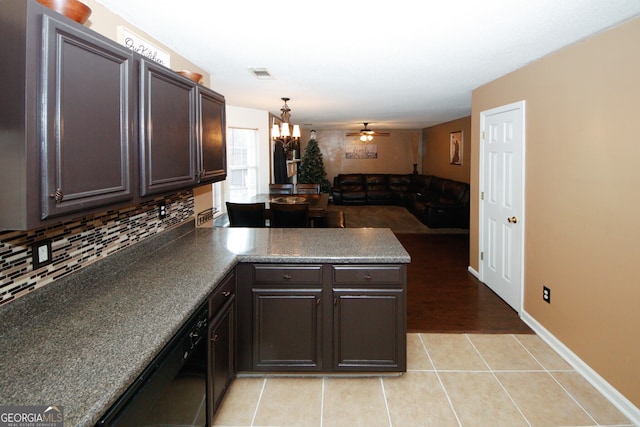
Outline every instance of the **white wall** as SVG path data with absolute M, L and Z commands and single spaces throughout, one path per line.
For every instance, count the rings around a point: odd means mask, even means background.
M 226 126 L 229 127 L 249 129 L 254 129 L 258 130 L 258 193 L 267 193 L 270 180 L 270 148 L 268 111 L 233 106 L 226 104 Z M 223 183 L 224 193 L 224 201 L 228 200 L 229 196 L 229 186 Z

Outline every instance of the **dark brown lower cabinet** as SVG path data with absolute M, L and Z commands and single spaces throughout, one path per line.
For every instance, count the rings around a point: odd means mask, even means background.
M 237 265 L 238 282 L 238 371 L 251 372 L 394 372 L 406 372 L 406 266 L 401 264 L 351 265 L 321 264 L 246 264 Z
M 235 376 L 234 363 L 234 341 L 235 329 L 234 325 L 235 303 L 235 296 L 228 303 L 223 310 L 212 322 L 209 327 L 209 364 L 211 371 L 209 377 L 208 386 L 210 398 L 211 417 L 218 408 L 227 389 Z
M 387 371 L 406 370 L 404 357 L 406 344 L 405 336 L 399 334 L 407 316 L 403 316 L 404 292 L 400 290 L 386 289 L 381 290 L 373 289 L 342 289 L 338 288 L 333 290 L 334 300 L 334 315 L 333 330 L 334 354 L 333 368 L 337 371 L 363 370 L 372 371 Z
M 333 316 L 333 368 L 337 371 L 406 371 L 406 265 L 359 265 L 332 265 L 332 291 L 334 299 Z
M 253 366 L 255 370 L 285 370 L 316 371 L 322 369 L 322 324 L 321 307 L 322 290 L 317 288 L 305 289 L 260 288 L 252 289 L 253 297 Z
M 209 317 L 207 358 L 208 362 L 207 399 L 207 425 L 212 425 L 215 413 L 219 407 L 225 394 L 236 375 L 235 353 L 236 343 L 236 309 L 235 274 L 230 272 L 209 298 Z

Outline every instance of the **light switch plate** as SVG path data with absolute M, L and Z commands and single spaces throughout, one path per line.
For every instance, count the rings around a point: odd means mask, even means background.
M 33 268 L 34 270 L 47 265 L 52 262 L 52 250 L 51 241 L 52 240 L 48 239 L 37 242 L 32 245 L 32 254 Z

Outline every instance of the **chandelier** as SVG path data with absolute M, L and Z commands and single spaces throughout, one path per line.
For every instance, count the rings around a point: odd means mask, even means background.
M 291 98 L 283 97 L 284 104 L 281 109 L 281 118 L 282 122 L 279 127 L 275 122 L 272 127 L 272 139 L 281 141 L 286 149 L 288 150 L 293 142 L 297 142 L 301 135 L 299 125 L 294 125 L 291 130 L 289 122 L 291 116 L 290 111 L 291 111 L 287 103 Z

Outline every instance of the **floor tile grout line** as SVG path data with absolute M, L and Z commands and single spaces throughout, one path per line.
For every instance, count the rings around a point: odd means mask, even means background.
M 422 333 L 419 333 L 418 336 L 422 346 L 425 353 L 428 358 L 431 365 L 434 369 L 433 370 L 435 373 L 436 369 L 435 365 L 434 363 L 423 340 Z
M 385 390 L 383 377 L 379 377 L 380 385 L 382 390 L 383 396 L 384 401 L 387 413 L 389 427 L 393 426 L 390 413 L 389 406 L 387 399 L 386 391 Z
M 494 378 L 496 380 L 507 396 L 511 401 L 517 410 L 523 418 L 529 427 L 532 427 L 530 422 L 515 401 L 511 395 L 504 386 L 497 376 L 495 371 L 491 368 L 486 360 L 482 355 L 471 339 L 469 334 L 465 334 L 465 336 L 471 345 L 478 355 L 489 369 L 489 371 Z M 507 372 L 513 372 L 512 370 Z
M 427 355 L 431 363 L 435 370 L 434 373 L 443 391 L 451 409 L 455 417 L 459 427 L 463 427 L 460 419 L 448 393 L 444 385 L 437 369 L 435 365 L 423 340 L 422 335 L 419 335 L 420 340 Z
M 547 368 L 545 367 L 543 363 L 538 360 L 529 350 L 515 335 L 511 335 L 511 336 L 529 355 L 534 361 L 546 371 L 548 372 Z
M 492 368 L 491 367 L 486 360 L 481 354 L 473 342 L 470 337 L 470 334 L 464 334 L 465 337 L 474 350 L 481 359 L 487 368 L 488 371 L 493 372 Z
M 489 369 L 481 370 L 483 369 L 413 369 L 406 372 L 435 372 L 458 373 L 487 373 L 491 372 L 506 373 L 533 373 L 572 372 L 576 372 L 572 370 L 555 370 L 549 371 L 541 369 L 540 370 L 524 369 L 497 369 L 493 370 Z
M 325 385 L 326 377 L 322 376 L 322 386 L 321 403 L 320 422 L 320 427 L 323 427 L 324 421 L 323 417 L 324 413 L 324 409 L 325 389 Z
M 546 367 L 543 363 L 538 360 L 529 350 L 524 343 L 519 340 L 516 336 L 512 336 L 516 341 L 539 365 L 543 367 L 544 370 L 561 388 L 587 415 L 596 425 L 601 425 L 594 418 L 573 395 L 573 394 L 568 391 L 555 377 Z M 570 372 L 575 372 L 575 370 L 571 370 Z
M 258 410 L 261 403 L 261 400 L 266 386 L 267 380 L 267 378 L 264 378 L 259 397 L 258 398 L 254 412 L 251 422 L 250 426 L 254 426 L 257 415 Z
M 584 411 L 587 415 L 596 425 L 600 426 L 601 424 L 596 420 L 594 418 L 573 395 L 573 394 L 568 391 L 555 377 L 551 372 L 548 372 L 548 374 L 569 397 L 575 402 L 578 407 Z

